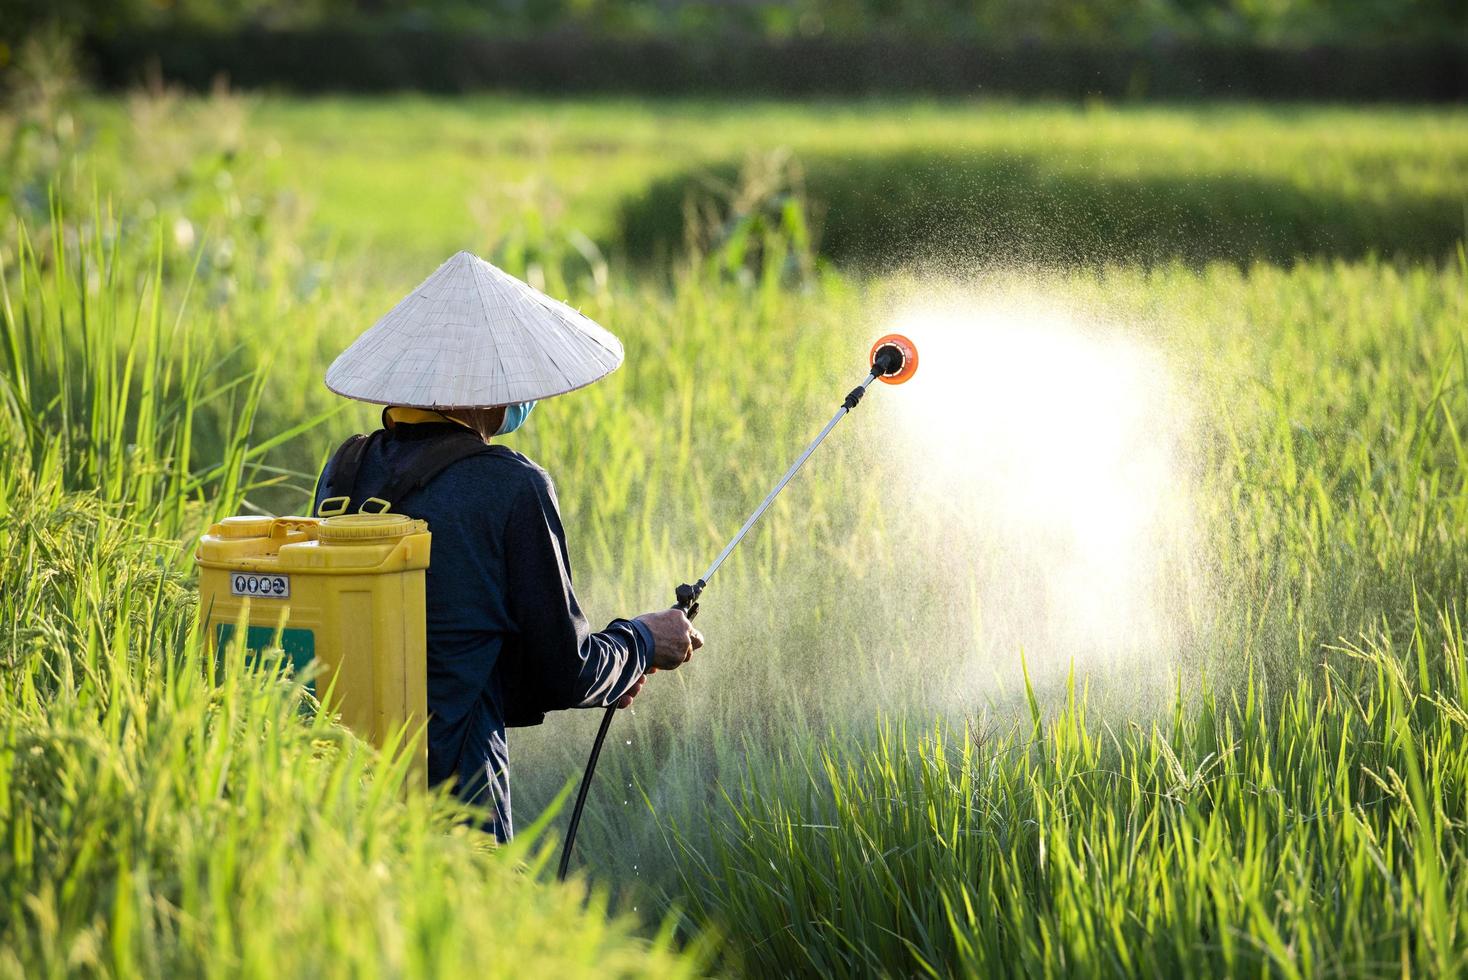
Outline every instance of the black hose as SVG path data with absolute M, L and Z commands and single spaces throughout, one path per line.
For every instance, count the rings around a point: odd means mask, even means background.
M 558 871 L 558 880 L 564 881 L 567 875 L 579 825 L 602 747 L 617 707 L 613 705 L 607 708 L 592 747 L 573 809 L 564 844 Z M 701 578 L 695 585 L 681 585 L 677 590 L 677 601 L 673 608 L 681 609 L 691 622 L 698 614 L 698 599 L 706 584 Z
M 606 709 L 591 751 L 572 813 L 558 870 L 558 880 L 563 882 L 566 878 L 578 828 L 600 753 L 611 723 L 617 709 L 614 705 Z

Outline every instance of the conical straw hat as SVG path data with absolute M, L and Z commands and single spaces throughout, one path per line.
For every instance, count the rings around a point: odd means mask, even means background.
M 591 384 L 616 369 L 623 361 L 623 347 L 615 336 L 585 316 L 464 250 L 451 258 L 340 355 L 327 370 L 326 385 L 335 393 L 366 402 L 424 408 L 467 408 L 496 406 L 551 397 Z

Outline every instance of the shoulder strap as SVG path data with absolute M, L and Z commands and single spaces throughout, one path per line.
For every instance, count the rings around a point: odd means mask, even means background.
M 405 464 L 394 472 L 386 485 L 377 496 L 391 508 L 408 495 L 425 487 L 451 465 L 467 458 L 487 452 L 491 447 L 474 434 L 466 431 L 428 440 Z
M 356 434 L 347 439 L 334 454 L 326 468 L 328 475 L 317 516 L 329 516 L 346 512 L 349 508 L 362 461 L 369 444 L 375 433 L 371 435 Z
M 388 513 L 404 497 L 423 488 L 450 466 L 463 459 L 489 451 L 491 447 L 466 429 L 462 434 L 457 433 L 427 440 L 394 470 L 385 486 L 375 495 L 360 502 L 359 510 Z M 340 447 L 328 467 L 329 477 L 317 515 L 324 517 L 346 513 L 352 509 L 361 462 L 371 441 L 378 434 L 353 436 Z

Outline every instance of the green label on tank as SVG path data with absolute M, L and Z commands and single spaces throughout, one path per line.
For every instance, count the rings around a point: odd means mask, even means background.
M 308 629 L 296 628 L 279 629 L 274 627 L 252 625 L 247 628 L 245 644 L 247 650 L 256 653 L 277 648 L 284 652 L 292 670 L 300 672 L 314 660 L 314 632 Z M 224 650 L 232 640 L 234 635 L 234 624 L 218 624 L 216 649 Z M 307 682 L 306 688 L 314 695 L 314 680 Z M 256 658 L 247 656 L 246 663 L 254 663 Z

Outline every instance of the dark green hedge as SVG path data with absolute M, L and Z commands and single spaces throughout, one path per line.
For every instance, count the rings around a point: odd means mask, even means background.
M 838 262 L 873 267 L 922 263 L 1006 261 L 1064 264 L 1110 261 L 1290 261 L 1303 256 L 1444 258 L 1464 239 L 1464 201 L 1451 193 L 1363 195 L 1317 185 L 1307 187 L 1246 174 L 1195 176 L 1124 176 L 1084 170 L 1061 171 L 1024 157 L 979 153 L 911 153 L 854 158 L 802 157 L 804 192 L 818 224 L 820 253 Z M 706 187 L 737 184 L 739 167 L 733 163 L 660 180 L 620 210 L 619 241 L 633 259 L 668 257 L 684 248 L 684 201 L 710 198 Z
M 403 28 L 500 36 L 529 36 L 554 31 L 578 31 L 591 36 L 620 38 L 673 37 L 690 40 L 733 34 L 773 41 L 796 37 L 848 39 L 883 36 L 1004 43 L 1030 40 L 1108 44 L 1149 44 L 1161 38 L 1224 43 L 1299 45 L 1461 39 L 1466 25 L 1462 0 L 998 0 L 7 0 L 7 17 L 0 17 L 0 38 L 11 43 L 40 29 L 59 27 L 74 35 L 105 36 L 166 29 L 237 31 L 250 27 L 290 30 L 341 28 L 386 32 Z
M 1170 43 L 1130 48 L 1036 43 L 1005 46 L 898 39 L 769 41 L 746 37 L 708 38 L 697 41 L 611 39 L 569 34 L 512 39 L 431 31 L 380 32 L 324 30 L 218 33 L 166 31 L 93 39 L 85 46 L 94 76 L 102 85 L 123 86 L 138 82 L 156 65 L 171 83 L 203 89 L 220 76 L 242 88 L 270 87 L 305 92 L 376 92 L 407 89 L 444 93 L 499 89 L 539 92 L 617 92 L 659 94 L 845 95 L 879 93 L 994 94 L 1065 97 L 1232 98 L 1323 100 L 1457 101 L 1468 97 L 1468 45 L 1456 38 L 1437 44 L 1311 47 L 1303 49 Z

